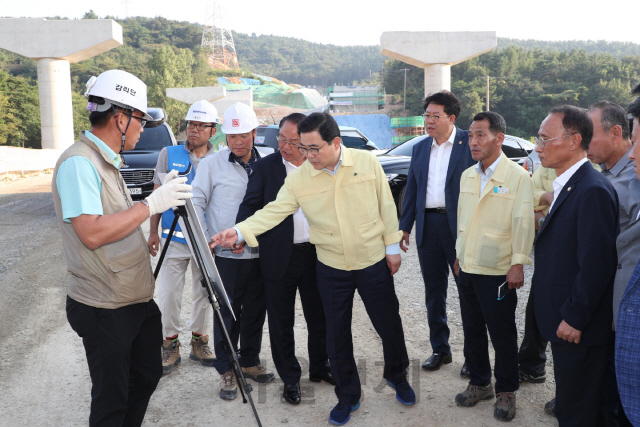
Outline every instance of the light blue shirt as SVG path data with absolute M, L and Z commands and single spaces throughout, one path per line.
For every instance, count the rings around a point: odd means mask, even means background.
M 81 156 L 73 156 L 64 161 L 59 168 L 56 177 L 56 184 L 61 201 L 63 218 L 64 222 L 70 222 L 70 219 L 84 214 L 93 215 L 103 215 L 101 197 L 102 183 L 97 171 L 91 161 Z M 110 158 L 114 167 L 119 167 L 121 163 L 121 157 L 114 152 L 102 141 L 90 132 L 85 130 L 84 135 L 95 143 L 98 148 Z
M 500 155 L 495 162 L 486 169 L 486 171 L 482 172 L 482 161 L 478 162 L 475 167 L 476 172 L 480 175 L 480 194 L 481 195 L 485 186 L 489 182 L 493 175 L 497 166 L 502 158 L 502 155 Z
M 399 242 L 386 246 L 386 255 L 396 255 L 400 254 L 400 246 Z M 327 172 L 333 176 L 335 176 L 342 162 L 342 146 L 341 148 L 340 157 L 338 162 L 332 171 L 324 167 L 323 170 Z M 231 227 L 237 232 L 238 242 L 244 242 L 243 235 L 237 227 Z

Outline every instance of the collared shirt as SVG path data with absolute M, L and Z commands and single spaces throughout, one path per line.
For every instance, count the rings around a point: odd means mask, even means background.
M 71 219 L 84 214 L 91 215 L 103 215 L 103 209 L 101 197 L 102 187 L 102 182 L 94 165 L 87 158 L 80 156 L 73 156 L 64 161 L 60 166 L 56 175 L 56 183 L 61 200 L 63 219 L 67 223 Z M 100 149 L 111 162 L 114 167 L 119 168 L 122 164 L 121 157 L 117 154 L 104 142 L 87 130 L 83 134 Z
M 588 161 L 586 157 L 577 162 L 554 180 L 553 182 L 554 194 L 554 198 L 552 203 L 551 203 L 549 211 L 551 211 L 562 189 L 573 175 L 584 163 Z
M 494 173 L 496 168 L 502 157 L 503 156 L 499 156 L 483 173 L 482 168 L 482 161 L 478 162 L 475 167 L 476 172 L 480 175 L 480 193 L 481 195 L 486 185 L 491 179 Z
M 457 131 L 455 125 L 447 141 L 438 145 L 434 137 L 430 153 L 428 177 L 427 181 L 426 208 L 434 208 L 445 207 L 445 185 L 448 168 L 453 145 Z
M 293 215 L 294 231 L 294 235 L 293 240 L 294 244 L 299 243 L 309 242 L 309 225 L 307 220 L 301 208 L 299 208 Z M 287 175 L 299 167 L 287 161 L 283 158 L 282 160 L 286 170 Z
M 245 163 L 242 159 L 236 155 L 230 150 L 228 161 L 232 163 L 236 163 L 244 168 L 248 176 L 250 176 L 252 172 L 252 164 L 260 158 L 258 151 L 254 146 L 251 150 L 251 156 L 248 162 Z
M 621 232 L 625 230 L 638 211 L 638 201 L 634 196 L 633 191 L 637 186 L 631 186 L 631 182 L 637 179 L 633 166 L 633 161 L 628 158 L 629 151 L 615 163 L 611 169 L 605 169 L 605 165 L 601 165 L 603 175 L 605 175 L 613 185 L 618 195 L 620 210 L 619 208 L 620 228 Z
M 327 168 L 323 168 L 322 170 L 327 172 L 333 176 L 334 176 L 337 174 L 338 170 L 342 163 L 343 155 L 342 149 L 342 145 L 341 144 L 340 151 L 340 155 L 339 160 L 335 166 L 333 171 Z

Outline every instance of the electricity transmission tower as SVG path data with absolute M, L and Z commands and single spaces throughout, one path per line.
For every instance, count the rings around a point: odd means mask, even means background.
M 206 7 L 206 12 L 201 47 L 210 49 L 208 56 L 209 65 L 215 69 L 226 69 L 239 68 L 238 64 L 237 55 L 231 31 L 223 28 L 222 21 L 221 10 L 219 1 L 209 0 Z

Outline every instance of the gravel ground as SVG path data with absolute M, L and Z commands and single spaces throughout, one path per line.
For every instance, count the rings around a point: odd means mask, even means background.
M 64 258 L 50 192 L 51 175 L 39 175 L 0 184 L 0 290 L 2 294 L 0 301 L 0 385 L 0 412 L 3 426 L 43 425 L 48 426 L 81 426 L 87 424 L 91 384 L 81 341 L 68 325 L 64 308 L 66 289 Z M 457 292 L 451 279 L 448 306 L 453 363 L 433 373 L 420 370 L 421 363 L 430 355 L 423 286 L 414 241 L 410 249 L 403 257 L 403 264 L 395 279 L 411 365 L 409 379 L 418 397 L 415 407 L 404 407 L 395 400 L 393 391 L 383 383 L 381 341 L 373 329 L 359 297 L 355 299 L 353 324 L 354 350 L 363 386 L 362 406 L 352 417 L 349 426 L 497 426 L 491 402 L 483 402 L 472 408 L 457 407 L 452 399 L 467 386 L 460 376 L 463 339 Z M 144 426 L 256 425 L 249 405 L 243 405 L 240 398 L 230 402 L 218 399 L 219 377 L 214 370 L 189 360 L 188 339 L 182 338 L 182 362 L 171 374 L 164 376 L 150 402 Z M 336 401 L 331 385 L 311 383 L 303 374 L 303 403 L 296 407 L 280 401 L 282 383 L 278 378 L 269 385 L 254 385 L 253 398 L 263 425 L 327 426 L 328 413 Z M 544 403 L 553 397 L 554 387 L 550 353 L 545 384 L 524 384 L 517 393 L 517 415 L 511 426 L 557 426 L 557 421 L 543 412 Z M 525 285 L 518 293 L 517 325 L 521 338 L 524 325 L 524 314 L 533 268 L 528 265 L 525 269 Z M 298 299 L 296 315 L 297 354 L 305 365 L 306 343 L 306 327 Z M 267 326 L 265 322 L 262 356 L 266 366 L 272 368 Z M 182 322 L 187 327 L 190 308 L 190 295 L 184 292 Z M 142 226 L 148 233 L 148 222 Z

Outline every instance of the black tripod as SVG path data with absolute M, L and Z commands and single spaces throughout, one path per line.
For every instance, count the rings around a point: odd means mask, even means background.
M 216 280 L 220 293 L 226 294 L 208 246 L 202 248 L 189 220 L 188 210 L 195 212 L 191 201 L 187 200 L 188 209 L 183 206 L 174 209 L 175 216 L 160 256 L 153 277 L 157 277 L 170 242 L 180 217 L 182 217 L 187 239 L 191 246 L 193 257 L 202 276 L 201 283 L 207 292 L 209 301 L 213 309 L 214 323 L 216 319 L 223 338 L 223 345 L 229 357 L 244 403 L 250 402 L 258 426 L 262 427 L 257 411 L 251 396 L 252 386 L 246 382 L 238 362 L 238 354 L 235 350 L 225 325 L 221 312 L 220 296 L 215 291 Z M 204 258 L 208 255 L 211 259 L 208 264 L 215 278 L 210 277 L 206 268 Z M 199 220 L 194 215 L 195 221 Z M 232 308 L 228 307 L 232 313 Z M 203 237 L 202 229 L 200 228 Z

